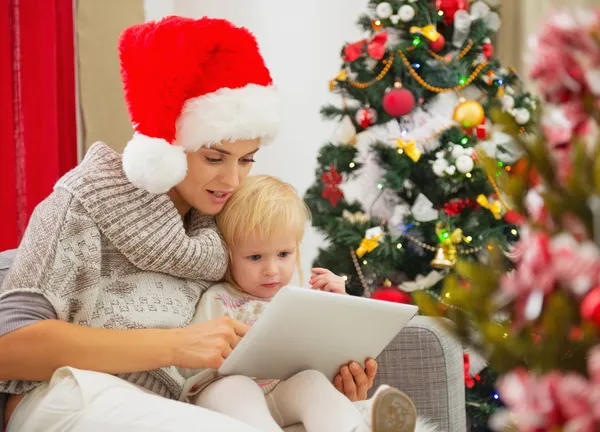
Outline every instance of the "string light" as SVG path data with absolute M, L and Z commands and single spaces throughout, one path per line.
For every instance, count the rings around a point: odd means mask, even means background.
M 397 244 L 397 249 L 402 249 L 403 245 L 400 243 Z
M 347 275 L 343 275 L 342 278 L 345 280 L 343 281 L 347 281 L 348 280 L 348 276 Z
M 383 185 L 382 183 L 378 183 L 377 186 L 377 187 L 379 190 L 383 189 Z
M 462 87 L 466 82 L 466 78 L 462 77 L 464 78 L 461 78 L 459 81 L 459 83 Z
M 512 229 L 511 232 L 511 233 L 513 236 L 517 236 L 518 233 L 516 229 Z
M 442 10 L 438 11 L 438 15 L 441 16 L 445 15 L 444 14 L 444 11 L 440 11 Z
M 498 85 L 502 85 L 504 84 L 504 80 L 502 79 L 500 79 L 497 81 Z
M 451 294 L 450 296 L 450 293 L 446 293 L 445 296 L 446 298 L 450 298 Z
M 499 397 L 498 393 L 494 393 L 493 397 L 496 401 L 497 399 L 498 401 Z
M 412 64 L 412 67 L 415 69 L 420 69 L 421 65 L 418 63 L 414 63 L 416 64 Z
M 421 38 L 418 36 L 417 36 L 413 39 L 412 43 L 415 47 L 416 46 L 420 45 L 421 41 Z
M 400 155 L 404 153 L 403 149 L 399 148 L 397 151 L 398 154 Z
M 468 137 L 464 137 L 461 139 L 461 143 L 464 145 L 468 144 L 469 140 Z
M 503 167 L 504 166 L 503 162 L 499 161 L 497 163 L 499 167 Z
M 368 263 L 367 259 L 366 261 L 365 259 L 363 262 L 364 265 L 367 265 Z
M 467 236 L 466 238 L 466 242 L 469 243 L 472 241 L 472 237 L 471 236 Z
M 464 175 L 468 178 L 471 178 L 472 176 L 472 174 L 471 173 L 467 173 Z
M 357 165 L 353 162 L 350 162 L 349 165 L 350 168 L 353 168 Z

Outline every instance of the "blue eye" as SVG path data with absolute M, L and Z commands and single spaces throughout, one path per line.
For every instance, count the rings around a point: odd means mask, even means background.
M 252 261 L 257 261 L 261 259 L 261 255 L 252 255 L 247 258 L 251 260 Z
M 280 256 L 278 257 L 285 258 L 290 255 L 290 252 L 281 252 L 278 255 Z

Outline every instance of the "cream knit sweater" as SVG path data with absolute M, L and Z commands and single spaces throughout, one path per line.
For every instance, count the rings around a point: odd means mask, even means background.
M 53 193 L 37 207 L 32 216 L 15 261 L 0 290 L 0 300 L 9 293 L 24 292 L 41 295 L 53 306 L 59 319 L 85 326 L 112 329 L 173 328 L 186 326 L 191 320 L 200 297 L 210 284 L 222 278 L 227 267 L 227 252 L 212 218 L 192 211 L 186 227 L 168 195 L 153 195 L 137 188 L 128 181 L 122 169 L 121 157 L 102 143 L 96 143 L 88 152 L 83 162 L 58 182 Z M 185 380 L 174 366 L 157 370 L 119 375 L 120 377 L 165 397 L 178 399 Z M 19 381 L 0 382 L 0 393 L 25 393 L 40 383 Z

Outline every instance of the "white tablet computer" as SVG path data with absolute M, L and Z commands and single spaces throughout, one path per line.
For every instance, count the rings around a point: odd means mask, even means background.
M 338 372 L 341 366 L 353 360 L 363 365 L 366 358 L 376 358 L 416 313 L 418 308 L 414 306 L 294 287 L 284 287 L 273 299 L 261 316 L 225 361 L 219 370 L 219 375 L 241 375 L 258 378 L 287 379 L 299 372 L 310 369 L 318 370 L 332 380 Z

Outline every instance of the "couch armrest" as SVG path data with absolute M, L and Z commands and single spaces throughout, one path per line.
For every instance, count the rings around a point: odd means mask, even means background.
M 465 390 L 464 386 L 463 353 L 460 343 L 445 329 L 431 317 L 415 316 L 396 337 L 378 358 L 379 370 L 372 392 L 381 384 L 387 384 L 397 388 L 408 394 L 414 401 L 420 418 L 429 419 L 438 426 L 441 431 L 454 432 L 462 432 L 466 430 Z

